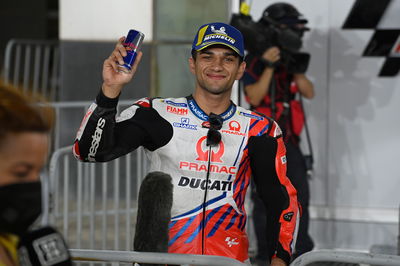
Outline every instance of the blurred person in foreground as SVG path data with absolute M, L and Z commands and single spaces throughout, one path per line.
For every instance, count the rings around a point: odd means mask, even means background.
M 42 195 L 40 174 L 46 162 L 49 148 L 49 134 L 52 128 L 54 118 L 52 109 L 44 104 L 39 104 L 30 97 L 24 95 L 18 90 L 5 85 L 0 82 L 0 265 L 68 265 L 70 264 L 54 264 L 49 261 L 45 264 L 32 259 L 31 255 L 37 259 L 37 254 L 32 254 L 29 246 L 39 232 L 40 237 L 44 236 L 43 231 L 36 231 L 30 235 L 30 228 L 41 214 L 42 210 Z M 22 256 L 19 251 L 21 247 L 26 251 Z M 55 232 L 51 230 L 53 238 Z M 44 231 L 49 232 L 48 227 Z
M 228 24 L 215 22 L 203 25 L 199 29 L 193 41 L 191 56 L 188 61 L 190 71 L 195 77 L 195 88 L 193 94 L 179 98 L 144 98 L 137 101 L 118 116 L 116 108 L 123 86 L 132 80 L 143 53 L 139 54 L 130 74 L 117 72 L 117 63 L 122 64 L 127 49 L 123 46 L 124 36 L 119 40 L 110 56 L 105 61 L 103 67 L 103 83 L 95 102 L 89 108 L 81 124 L 74 146 L 74 154 L 78 159 L 88 162 L 100 162 L 113 160 L 134 150 L 140 146 L 144 147 L 151 164 L 150 171 L 160 171 L 168 174 L 172 177 L 173 189 L 173 199 L 169 229 L 168 253 L 178 253 L 226 256 L 249 264 L 248 251 L 248 240 L 245 228 L 247 216 L 244 207 L 245 194 L 252 174 L 257 186 L 257 191 L 268 209 L 273 223 L 271 232 L 268 237 L 275 247 L 272 257 L 272 265 L 287 265 L 290 260 L 298 214 L 296 192 L 286 175 L 285 149 L 279 126 L 271 119 L 235 105 L 230 99 L 233 82 L 240 79 L 245 69 L 243 41 L 242 33 Z
M 251 51 L 246 57 L 247 68 L 242 79 L 247 101 L 251 105 L 251 109 L 276 119 L 283 132 L 283 137 L 287 153 L 287 176 L 296 189 L 299 202 L 302 210 L 296 244 L 293 259 L 313 249 L 314 244 L 308 232 L 309 222 L 309 200 L 310 196 L 307 169 L 306 161 L 299 146 L 301 133 L 304 123 L 305 115 L 298 97 L 304 97 L 311 100 L 314 96 L 314 86 L 305 74 L 308 64 L 309 54 L 299 52 L 302 43 L 301 39 L 304 32 L 309 29 L 304 26 L 308 22 L 301 15 L 294 6 L 286 3 L 275 3 L 266 8 L 261 19 L 257 24 L 268 37 L 268 43 L 261 53 Z M 258 251 L 256 259 L 261 266 L 268 260 L 267 246 L 269 241 L 264 237 L 269 228 L 265 226 L 268 214 L 258 196 L 253 194 L 254 207 L 253 211 Z

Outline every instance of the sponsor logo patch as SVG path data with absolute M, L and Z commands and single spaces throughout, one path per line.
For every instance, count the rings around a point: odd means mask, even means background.
M 223 133 L 231 134 L 236 135 L 245 136 L 245 133 L 241 132 L 240 131 L 241 127 L 238 121 L 232 120 L 234 121 L 230 121 L 228 125 L 229 126 L 229 130 L 222 130 Z
M 181 161 L 179 163 L 179 168 L 183 170 L 199 172 L 207 172 L 208 168 L 209 153 L 210 149 L 206 145 L 206 141 L 207 137 L 203 135 L 198 141 L 196 145 L 196 150 L 197 156 L 196 160 L 201 162 L 197 162 Z M 221 165 L 223 162 L 222 158 L 225 151 L 225 147 L 223 141 L 221 141 L 216 151 L 212 150 L 211 153 L 211 163 L 209 167 L 209 171 L 213 173 L 228 174 L 232 174 L 232 175 L 236 174 L 237 168 L 236 166 Z
M 233 181 L 214 180 L 210 179 L 206 182 L 207 181 L 203 178 L 195 178 L 183 176 L 182 175 L 178 183 L 178 186 L 183 187 L 189 187 L 189 188 L 205 190 L 206 188 L 209 190 L 222 191 L 226 192 L 232 190 L 232 187 Z
M 209 120 L 208 119 L 208 116 L 201 110 L 197 107 L 193 100 L 190 100 L 189 103 L 189 107 L 196 116 L 205 121 Z
M 226 237 L 225 241 L 229 247 L 232 247 L 234 245 L 238 245 L 239 243 L 237 240 L 237 238 Z
M 196 145 L 196 151 L 198 156 L 195 160 L 202 161 L 208 161 L 209 159 L 209 150 L 206 146 L 206 142 L 207 136 L 202 136 L 198 141 Z M 225 146 L 223 142 L 224 141 L 221 141 L 218 147 L 218 151 L 212 151 L 211 156 L 211 162 L 216 162 L 221 163 L 223 162 L 221 158 L 224 154 L 225 150 Z
M 172 105 L 178 107 L 185 107 L 183 108 L 187 107 L 187 104 L 185 103 L 177 103 L 170 100 L 165 100 L 164 102 L 170 105 Z
M 294 216 L 294 213 L 293 212 L 289 212 L 289 213 L 284 214 L 283 219 L 286 221 L 290 222 L 291 221 L 293 216 Z
M 103 131 L 104 126 L 106 122 L 107 121 L 103 118 L 100 118 L 98 121 L 94 134 L 92 135 L 92 139 L 91 146 L 89 149 L 88 160 L 94 162 L 95 160 L 95 156 L 97 152 Z
M 262 121 L 263 120 L 265 119 L 263 117 L 252 114 L 250 114 L 240 111 L 239 114 L 240 115 L 250 118 Z
M 180 108 L 171 106 L 167 106 L 167 112 L 179 115 L 187 115 L 188 113 L 188 109 L 184 108 Z
M 189 118 L 181 118 L 181 123 L 175 122 L 173 124 L 174 127 L 182 128 L 187 129 L 193 130 L 197 130 L 197 125 L 192 125 L 188 123 L 190 122 Z

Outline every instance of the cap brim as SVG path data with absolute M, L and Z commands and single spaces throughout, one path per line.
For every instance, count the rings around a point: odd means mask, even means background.
M 236 47 L 233 46 L 223 42 L 211 42 L 207 43 L 207 44 L 200 47 L 195 47 L 195 50 L 198 51 L 202 50 L 208 47 L 213 45 L 220 44 L 228 47 L 235 51 L 239 56 L 243 57 L 243 56 Z

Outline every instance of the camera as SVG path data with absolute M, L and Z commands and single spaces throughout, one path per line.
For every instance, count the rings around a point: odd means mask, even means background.
M 302 18 L 300 13 L 291 5 L 284 3 L 277 3 L 266 8 L 261 19 L 257 22 L 253 21 L 252 17 L 241 13 L 232 15 L 230 24 L 243 33 L 245 48 L 249 53 L 259 57 L 263 54 L 265 50 L 273 46 L 277 46 L 281 51 L 281 58 L 280 63 L 287 67 L 289 73 L 305 73 L 308 67 L 310 56 L 308 53 L 300 52 L 302 45 L 302 37 L 305 31 L 310 29 L 304 26 L 308 21 Z M 299 28 L 298 25 L 304 25 Z

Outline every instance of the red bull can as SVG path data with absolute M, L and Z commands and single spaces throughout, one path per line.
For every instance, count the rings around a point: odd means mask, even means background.
M 119 72 L 130 73 L 132 66 L 134 63 L 138 52 L 144 39 L 144 35 L 142 32 L 132 29 L 130 30 L 129 30 L 128 34 L 123 44 L 124 47 L 126 48 L 127 54 L 124 58 L 124 64 L 122 65 L 118 65 L 118 70 Z

